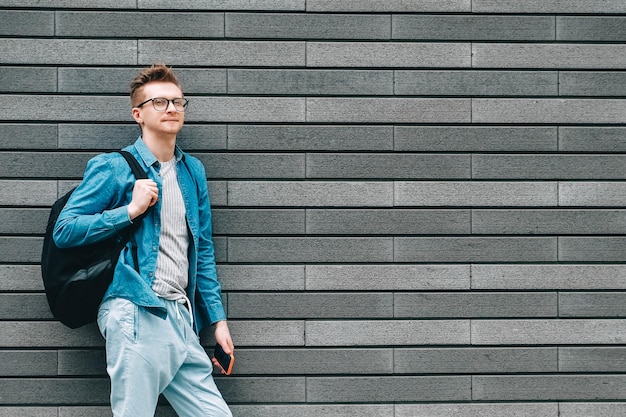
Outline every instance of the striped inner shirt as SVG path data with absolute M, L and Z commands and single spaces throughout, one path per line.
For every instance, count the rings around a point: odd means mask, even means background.
M 176 159 L 161 163 L 160 174 L 162 179 L 161 206 L 161 228 L 159 242 L 159 249 L 153 289 L 158 296 L 170 300 L 186 300 L 186 294 L 185 290 L 188 284 L 188 269 L 189 265 L 188 256 L 189 238 L 186 220 L 186 213 L 183 199 L 177 179 L 176 166 Z

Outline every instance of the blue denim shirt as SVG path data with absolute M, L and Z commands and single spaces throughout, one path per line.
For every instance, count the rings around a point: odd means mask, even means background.
M 135 178 L 126 161 L 118 152 L 98 155 L 88 162 L 83 179 L 60 214 L 54 230 L 54 241 L 61 248 L 93 243 L 111 236 L 132 224 L 127 208 L 131 200 Z M 221 289 L 216 272 L 209 197 L 204 166 L 199 160 L 176 147 L 175 152 L 177 175 L 186 210 L 187 223 L 190 236 L 189 261 L 189 276 L 187 294 L 193 307 L 195 328 L 198 333 L 204 326 L 226 319 L 221 297 Z M 163 318 L 167 313 L 163 302 L 152 289 L 157 260 L 161 222 L 161 203 L 159 199 L 143 219 L 132 239 L 122 251 L 115 269 L 113 280 L 104 298 L 119 297 L 127 299 Z M 160 163 L 139 137 L 134 144 L 124 149 L 133 154 L 148 174 L 158 185 L 160 195 L 163 185 L 159 176 Z M 132 250 L 133 241 L 137 243 L 138 269 L 134 264 Z

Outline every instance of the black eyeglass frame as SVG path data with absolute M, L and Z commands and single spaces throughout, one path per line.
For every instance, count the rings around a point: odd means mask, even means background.
M 169 99 L 162 97 L 154 97 L 143 102 L 134 107 L 139 108 L 152 100 L 153 107 L 155 111 L 162 112 L 166 112 L 171 102 L 174 106 L 175 110 L 178 112 L 185 112 L 186 108 L 187 108 L 189 103 L 189 99 L 185 98 L 181 98 Z M 167 104 L 163 110 L 157 110 L 154 100 L 166 100 Z M 178 109 L 175 102 L 177 100 L 182 100 L 184 101 L 183 105 L 182 110 Z

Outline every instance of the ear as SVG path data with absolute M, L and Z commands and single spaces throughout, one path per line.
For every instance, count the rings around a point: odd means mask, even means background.
M 143 122 L 143 121 L 141 117 L 141 113 L 139 108 L 134 107 L 131 112 L 133 117 L 137 123 L 141 125 Z

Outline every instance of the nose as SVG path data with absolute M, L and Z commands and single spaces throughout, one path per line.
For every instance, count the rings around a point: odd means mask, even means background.
M 171 100 L 169 100 L 166 108 L 166 112 L 176 112 L 176 107 L 175 109 L 174 102 Z

